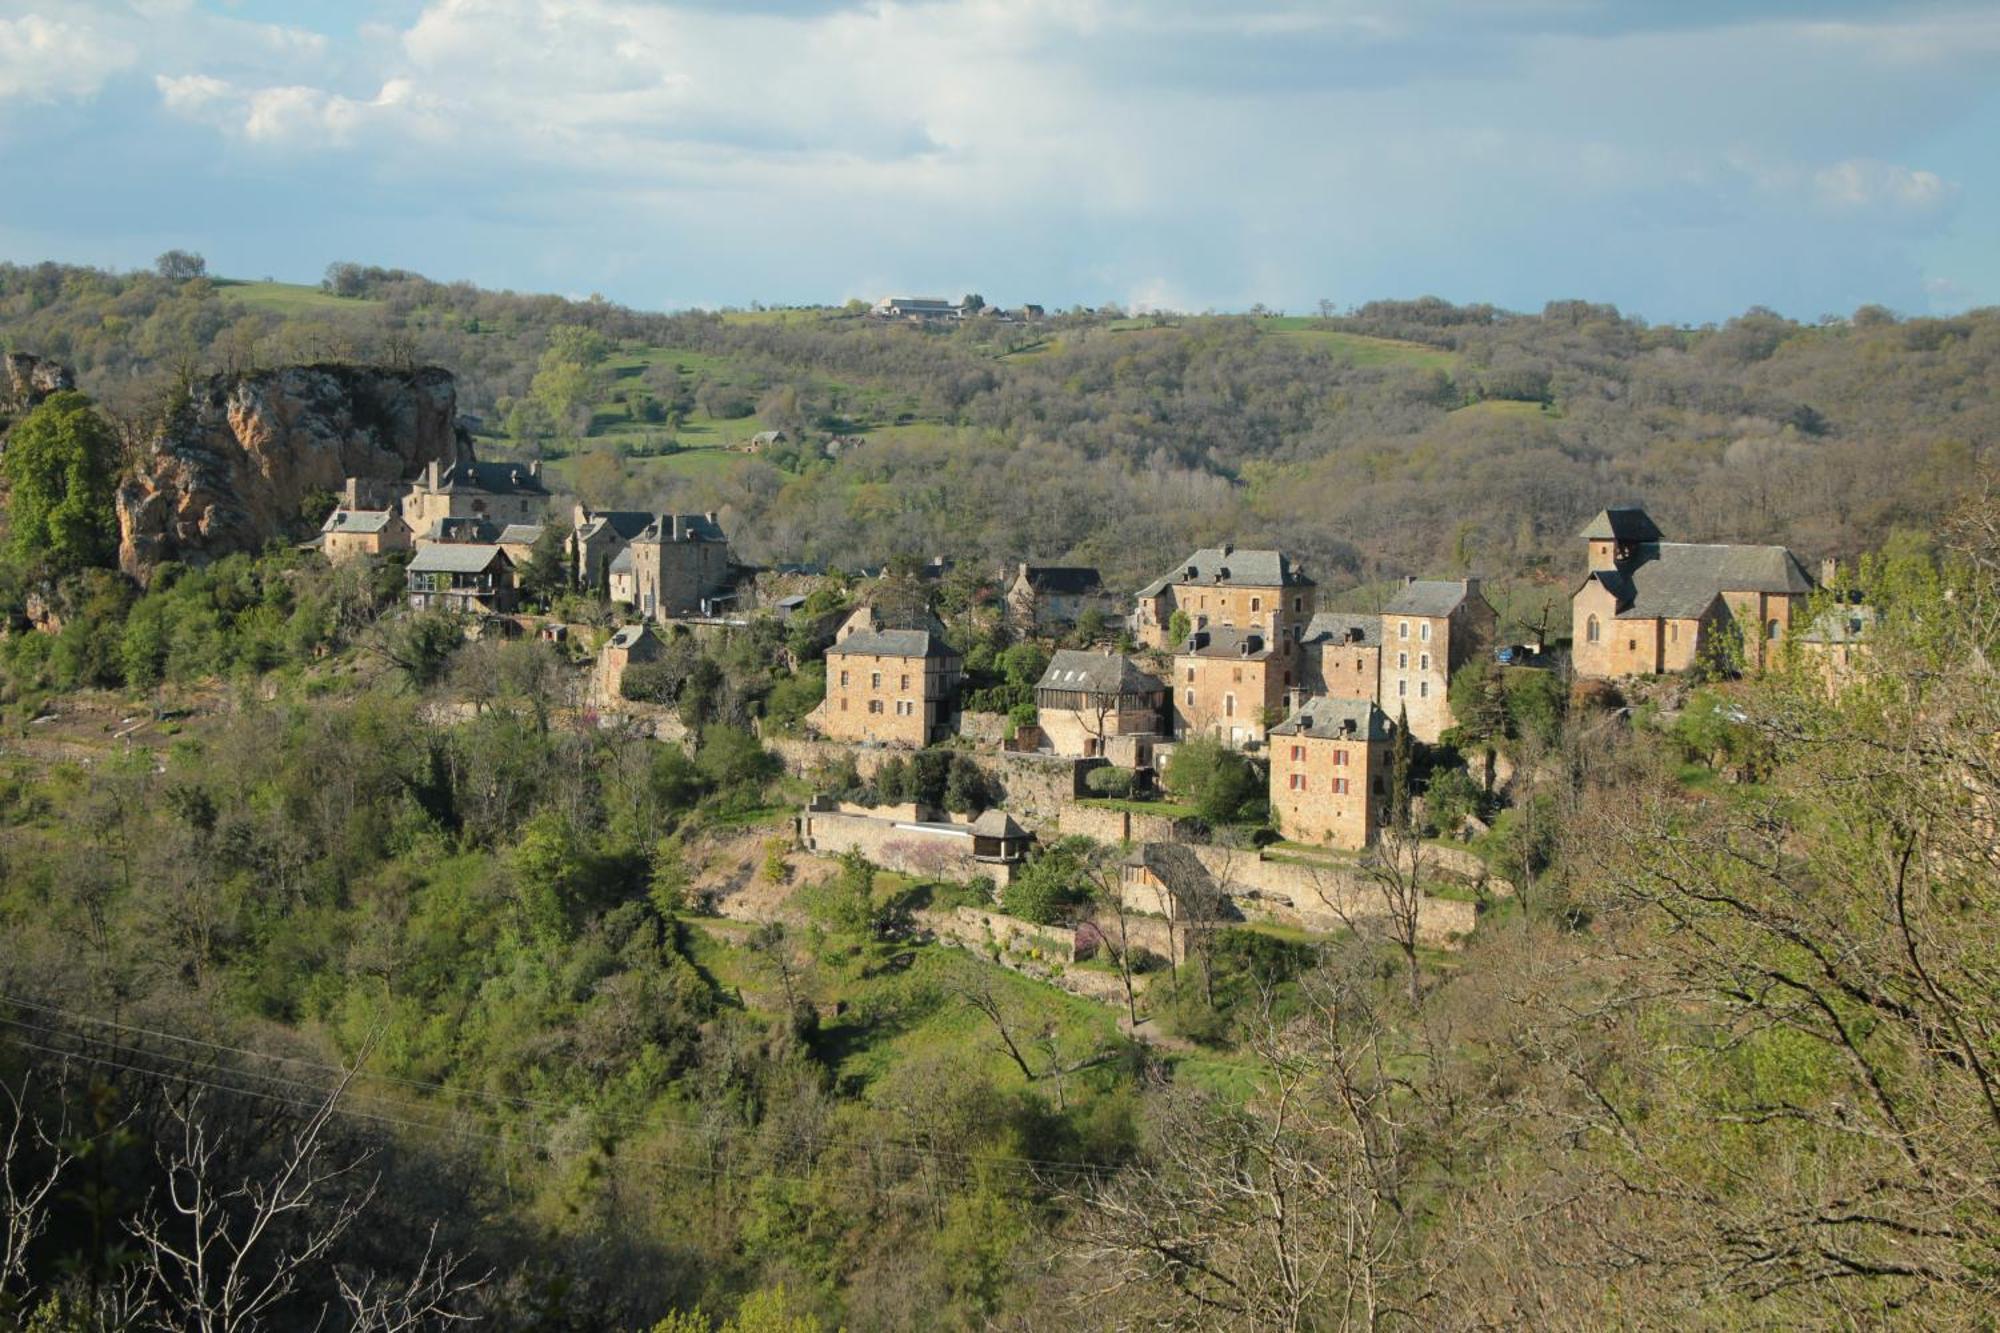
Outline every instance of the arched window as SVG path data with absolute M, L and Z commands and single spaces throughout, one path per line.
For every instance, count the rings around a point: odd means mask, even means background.
M 1600 624 L 1598 618 L 1593 614 L 1588 617 L 1586 625 L 1586 641 L 1593 644 L 1600 641 Z
M 1781 632 L 1780 620 L 1773 619 L 1768 622 L 1766 629 L 1767 640 L 1775 641 L 1779 639 Z

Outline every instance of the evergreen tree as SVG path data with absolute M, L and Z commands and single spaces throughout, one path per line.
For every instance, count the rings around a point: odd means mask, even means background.
M 112 496 L 119 453 L 116 435 L 83 394 L 67 391 L 52 395 L 18 424 L 8 440 L 3 467 L 9 488 L 10 548 L 19 559 L 43 560 L 60 572 L 108 562 L 116 546 L 116 527 Z

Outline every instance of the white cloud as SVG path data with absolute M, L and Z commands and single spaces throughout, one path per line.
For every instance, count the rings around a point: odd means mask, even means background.
M 87 97 L 95 94 L 110 76 L 134 65 L 139 54 L 133 44 L 101 30 L 88 21 L 80 23 L 51 19 L 35 12 L 16 19 L 0 19 L 0 100 L 11 98 L 46 100 L 59 97 Z
M 1959 186 L 1932 172 L 1891 163 L 1861 159 L 1848 159 L 1817 170 L 1810 179 L 1816 198 L 1825 208 L 1839 212 L 1882 212 L 1903 216 L 1920 216 L 1935 213 L 1950 204 L 1960 194 Z

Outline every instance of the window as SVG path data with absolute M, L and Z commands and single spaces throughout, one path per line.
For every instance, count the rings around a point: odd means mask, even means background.
M 1431 626 L 1429 622 L 1425 622 L 1420 625 L 1420 639 L 1427 642 L 1431 639 Z
M 913 716 L 915 712 L 914 701 L 904 700 L 898 700 L 896 707 L 897 716 Z
M 1232 683 L 1241 683 L 1243 679 L 1243 669 L 1239 666 L 1232 668 Z
M 1305 748 L 1301 745 L 1294 745 L 1290 747 L 1290 757 L 1293 762 L 1302 762 L 1305 758 Z
M 1289 781 L 1290 791 L 1306 791 L 1306 776 L 1302 774 L 1292 774 Z
M 1781 625 L 1779 620 L 1773 619 L 1768 622 L 1766 629 L 1766 636 L 1768 640 L 1775 641 L 1779 639 L 1781 634 Z
M 1294 614 L 1302 614 L 1303 608 L 1303 598 L 1295 595 L 1293 606 Z
M 1430 657 L 1428 653 L 1420 655 L 1419 664 L 1421 670 L 1426 671 L 1430 670 Z
M 1398 669 L 1407 669 L 1409 658 L 1407 652 L 1399 652 L 1397 663 Z
M 1224 705 L 1225 703 L 1225 717 L 1235 717 L 1235 698 L 1233 693 L 1225 694 Z
M 1250 611 L 1257 612 L 1261 610 L 1261 598 L 1254 596 L 1250 598 Z
M 1407 620 L 1399 622 L 1399 639 L 1406 640 L 1409 638 L 1409 623 Z
M 1195 680 L 1195 669 L 1191 666 L 1186 669 L 1186 680 L 1191 683 Z
M 900 677 L 900 688 L 907 691 L 910 687 L 910 679 L 909 675 L 905 674 Z
M 1678 622 L 1669 622 L 1668 629 L 1668 639 L 1670 643 L 1678 643 Z
M 848 711 L 849 707 L 849 700 L 844 698 L 840 700 L 840 711 Z
M 1428 680 L 1420 681 L 1420 697 L 1424 698 L 1428 697 L 1429 686 L 1430 682 Z
M 839 683 L 842 687 L 846 687 L 850 684 L 849 677 L 849 673 L 844 670 L 840 672 Z
M 878 715 L 883 712 L 883 708 L 882 701 L 878 699 L 873 699 L 869 701 L 868 710 L 870 714 Z
M 1344 749 L 1340 749 L 1333 752 L 1333 765 L 1337 767 L 1346 766 L 1348 763 L 1348 752 Z
M 1407 686 L 1408 682 L 1405 680 L 1398 680 L 1397 685 L 1397 692 L 1399 697 L 1403 697 L 1407 695 Z
M 870 681 L 870 687 L 874 689 L 880 689 L 882 681 L 882 674 L 879 672 L 871 672 Z
M 1364 664 L 1361 658 L 1357 657 L 1354 662 L 1354 666 L 1357 673 L 1364 671 Z
M 1185 690 L 1185 697 L 1184 702 L 1186 707 L 1191 708 L 1195 705 L 1195 692 L 1191 689 Z
M 1598 618 L 1593 614 L 1587 618 L 1586 627 L 1586 641 L 1593 644 L 1600 642 L 1600 624 Z
M 1347 778 L 1334 778 L 1332 784 L 1332 790 L 1335 795 L 1344 795 L 1348 793 L 1349 789 L 1349 783 Z

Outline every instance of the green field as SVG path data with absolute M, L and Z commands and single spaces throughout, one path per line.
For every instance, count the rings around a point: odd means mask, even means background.
M 260 281 L 254 282 L 218 278 L 213 282 L 223 300 L 256 311 L 285 317 L 370 312 L 380 308 L 381 301 L 334 296 L 312 285 Z
M 1272 316 L 1258 320 L 1259 329 L 1265 336 L 1329 352 L 1353 366 L 1389 365 L 1441 370 L 1449 374 L 1457 369 L 1458 359 L 1454 353 L 1419 343 L 1357 334 L 1315 327 L 1318 320 L 1299 316 Z

